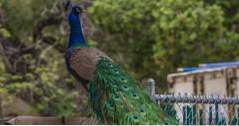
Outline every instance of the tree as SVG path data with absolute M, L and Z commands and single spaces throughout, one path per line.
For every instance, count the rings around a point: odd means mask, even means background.
M 128 1 L 120 0 L 115 1 L 107 0 L 96 0 L 89 11 L 93 17 L 92 16 L 92 21 L 96 28 L 96 34 L 95 41 L 98 41 L 98 46 L 106 50 L 110 54 L 119 62 L 124 66 L 136 73 L 137 77 L 147 77 L 152 76 L 164 81 L 168 73 L 175 72 L 176 68 L 179 67 L 197 65 L 204 62 L 211 62 L 233 60 L 237 57 L 231 57 L 230 54 L 229 49 L 238 50 L 234 48 L 237 40 L 238 40 L 238 36 L 224 26 L 225 19 L 223 10 L 216 4 L 206 4 L 202 1 L 174 0 L 161 1 L 153 0 L 132 0 Z
M 34 107 L 40 114 L 45 115 L 71 116 L 77 113 L 76 99 L 79 97 L 79 92 L 75 81 L 70 77 L 65 68 L 64 59 L 64 52 L 68 37 L 67 36 L 67 26 L 64 20 L 65 16 L 62 5 L 62 3 L 56 0 L 47 1 L 43 0 L 0 0 L 1 8 L 0 25 L 1 23 L 0 36 L 0 51 L 1 55 L 0 72 L 0 90 L 3 90 L 22 99 Z

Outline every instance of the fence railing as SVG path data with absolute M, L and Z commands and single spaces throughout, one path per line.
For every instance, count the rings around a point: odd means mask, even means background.
M 155 82 L 153 79 L 149 79 L 148 82 L 147 87 L 150 97 L 159 104 L 164 111 L 170 115 L 178 119 L 181 125 L 182 124 L 186 125 L 207 124 L 225 125 L 229 124 L 234 125 L 239 125 L 239 97 L 230 97 L 214 95 L 206 96 L 196 96 L 189 94 L 156 94 L 155 91 Z

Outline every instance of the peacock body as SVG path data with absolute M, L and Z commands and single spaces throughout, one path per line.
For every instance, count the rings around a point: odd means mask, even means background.
M 71 29 L 70 38 L 68 48 L 66 54 L 66 64 L 69 71 L 77 80 L 81 82 L 87 91 L 89 95 L 89 100 L 91 104 L 93 110 L 97 116 L 100 122 L 104 124 L 177 124 L 178 121 L 164 112 L 154 103 L 143 89 L 139 87 L 138 82 L 131 77 L 127 72 L 123 70 L 110 59 L 106 54 L 95 48 L 89 48 L 85 41 L 81 27 L 79 7 L 73 6 L 69 15 L 69 22 Z

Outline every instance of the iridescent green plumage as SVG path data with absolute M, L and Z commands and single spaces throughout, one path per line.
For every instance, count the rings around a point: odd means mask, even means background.
M 89 96 L 91 104 L 97 116 L 102 123 L 111 124 L 177 124 L 178 122 L 176 119 L 171 117 L 164 112 L 160 109 L 158 107 L 149 97 L 145 91 L 145 90 L 140 88 L 135 80 L 118 66 L 113 63 L 105 58 L 102 58 L 99 62 L 96 69 L 94 79 L 90 81 L 88 89 L 89 89 Z

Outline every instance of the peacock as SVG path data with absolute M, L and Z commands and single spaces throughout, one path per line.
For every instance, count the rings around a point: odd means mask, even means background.
M 82 7 L 75 5 L 71 5 L 69 10 L 68 18 L 70 29 L 69 41 L 68 46 L 66 53 L 65 58 L 67 69 L 83 86 L 87 91 L 89 98 L 90 104 L 100 123 L 103 124 L 179 124 L 177 119 L 166 114 L 163 110 L 159 108 L 157 104 L 152 101 L 148 95 L 145 90 L 140 87 L 138 82 L 134 79 L 124 70 L 118 65 L 109 57 L 103 52 L 97 49 L 98 48 L 89 47 L 84 37 L 81 22 Z

